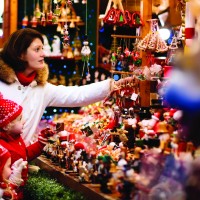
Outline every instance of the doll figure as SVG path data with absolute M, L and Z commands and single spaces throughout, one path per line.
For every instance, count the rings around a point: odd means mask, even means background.
M 7 149 L 0 145 L 0 199 L 11 199 L 15 200 L 19 199 L 15 190 L 16 189 L 23 183 L 23 179 L 21 177 L 21 173 L 23 169 L 27 164 L 27 162 L 22 159 L 20 159 L 14 162 L 12 166 L 11 165 L 11 155 Z

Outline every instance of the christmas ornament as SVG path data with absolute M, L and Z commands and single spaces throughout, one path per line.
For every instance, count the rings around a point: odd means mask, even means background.
M 166 43 L 160 36 L 158 32 L 158 20 L 156 19 L 152 19 L 148 21 L 151 23 L 151 29 L 149 33 L 140 41 L 138 43 L 137 48 L 144 51 L 147 51 L 160 53 L 164 52 L 168 50 L 168 47 Z
M 69 46 L 69 42 L 70 38 L 69 35 L 67 21 L 64 25 L 63 32 L 63 40 L 62 45 L 63 43 L 63 48 L 67 48 L 65 47 Z
M 86 38 L 83 43 L 83 46 L 81 50 L 82 60 L 84 62 L 82 76 L 84 71 L 85 66 L 86 64 L 88 68 L 88 72 L 89 74 L 89 69 L 88 64 L 90 57 L 91 51 L 89 46 L 88 45 L 89 43 L 87 39 L 87 35 Z
M 89 64 L 88 66 L 90 57 L 91 54 L 91 51 L 89 45 L 87 34 L 87 3 L 86 6 L 86 13 L 85 11 L 86 15 L 85 19 L 86 23 L 86 27 L 85 30 L 86 30 L 85 34 L 85 38 L 83 44 L 83 48 L 82 46 L 81 52 L 83 64 L 82 78 L 83 77 L 84 69 L 85 69 L 85 65 L 87 66 L 88 72 L 86 79 L 89 81 L 90 79 Z
M 28 25 L 28 16 L 26 14 L 26 0 L 24 0 L 24 18 L 22 20 L 22 26 L 25 27 Z
M 35 12 L 35 16 L 37 19 L 41 19 L 40 18 L 42 14 L 40 10 L 39 4 L 39 0 L 38 0 L 36 5 Z
M 175 34 L 172 39 L 172 41 L 169 47 L 169 49 L 167 53 L 166 62 L 167 65 L 173 65 L 175 60 L 176 53 L 178 48 L 177 41 L 177 37 Z

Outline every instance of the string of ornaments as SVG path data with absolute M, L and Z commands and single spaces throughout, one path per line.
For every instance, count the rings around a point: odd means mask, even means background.
M 43 7 L 41 12 L 40 5 L 40 0 L 33 0 L 33 16 L 30 21 L 31 26 L 34 28 L 36 28 L 39 24 L 43 26 L 44 26 L 48 23 L 49 24 L 57 24 L 59 20 L 59 18 L 61 14 L 61 9 L 62 5 L 70 5 L 73 3 L 78 3 L 81 1 L 77 0 L 50 0 L 49 3 L 49 7 L 47 12 L 45 12 L 45 4 L 43 1 Z M 24 0 L 24 16 L 22 20 L 22 27 L 24 27 L 28 26 L 29 22 L 28 16 L 26 10 L 27 0 Z M 86 4 L 87 2 L 86 0 L 82 0 L 81 2 L 82 4 Z

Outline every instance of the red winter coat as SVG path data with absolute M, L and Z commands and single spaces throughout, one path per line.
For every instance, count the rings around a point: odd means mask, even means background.
M 0 135 L 0 145 L 1 145 L 7 149 L 10 152 L 11 156 L 11 164 L 12 164 L 17 160 L 21 158 L 23 158 L 24 161 L 28 161 L 29 163 L 31 161 L 40 155 L 41 155 L 43 149 L 45 145 L 39 142 L 36 142 L 26 147 L 26 146 L 21 136 L 20 136 L 17 138 L 13 138 L 9 135 L 5 133 L 1 132 Z M 24 184 L 23 182 L 22 186 L 26 184 L 28 177 L 28 168 L 24 168 L 22 172 L 22 179 L 24 180 Z

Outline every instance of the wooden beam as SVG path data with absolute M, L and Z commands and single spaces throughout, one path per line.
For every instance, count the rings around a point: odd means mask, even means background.
M 78 182 L 78 177 L 73 174 L 75 173 L 66 173 L 66 169 L 60 168 L 62 167 L 57 166 L 51 162 L 52 161 L 43 156 L 39 156 L 38 158 L 34 160 L 34 163 L 42 169 L 49 173 L 51 177 L 55 178 L 59 182 L 73 190 L 81 193 L 85 196 L 87 200 L 114 200 L 119 199 L 119 193 L 106 194 L 101 192 L 100 189 L 100 184 L 84 183 L 86 184 Z
M 10 33 L 10 1 L 8 1 L 4 0 L 4 6 L 3 21 L 3 42 L 5 42 L 5 41 L 8 37 Z
M 18 1 L 16 0 L 9 0 L 11 1 L 4 0 L 4 5 L 3 22 L 3 35 L 0 39 L 0 48 L 2 47 L 5 41 L 6 41 L 10 34 L 16 30 L 17 30 L 17 26 L 18 12 Z
M 18 1 L 16 0 L 11 0 L 10 3 L 10 32 L 9 30 L 10 34 L 17 30 L 17 26 L 18 14 Z

